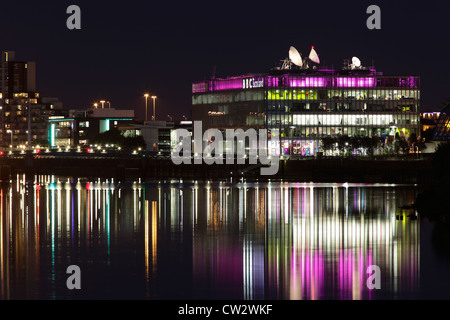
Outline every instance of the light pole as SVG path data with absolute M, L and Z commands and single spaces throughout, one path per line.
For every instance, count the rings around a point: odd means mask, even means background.
M 13 131 L 11 130 L 6 130 L 8 131 L 6 132 L 11 134 L 11 145 L 10 146 L 12 151 L 13 147 Z
M 93 104 L 96 109 L 98 107 L 98 103 L 95 103 Z
M 104 108 L 104 106 L 105 100 L 101 100 L 100 103 L 102 104 L 102 108 Z
M 147 102 L 149 95 L 150 94 L 146 93 L 144 94 L 145 100 L 145 121 L 147 121 Z
M 153 118 L 154 122 L 156 120 L 155 107 L 155 101 L 157 97 L 158 96 L 153 96 L 151 97 L 153 100 Z
M 28 139 L 28 151 L 31 152 L 31 117 L 31 107 L 30 96 L 30 92 L 28 92 L 28 129 L 27 133 Z

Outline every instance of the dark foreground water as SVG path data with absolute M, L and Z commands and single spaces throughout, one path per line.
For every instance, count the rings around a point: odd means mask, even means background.
M 449 298 L 450 263 L 446 253 L 447 247 L 436 249 L 434 223 L 414 219 L 415 211 L 399 209 L 404 205 L 413 203 L 418 190 L 415 186 L 289 183 L 196 183 L 175 181 L 120 183 L 110 180 L 85 181 L 66 177 L 38 176 L 28 183 L 23 175 L 0 188 L 0 298 L 5 299 L 290 299 L 396 299 Z M 81 290 L 67 290 L 67 268 L 77 264 L 81 270 Z M 367 266 L 378 265 L 381 272 L 381 290 L 367 289 Z

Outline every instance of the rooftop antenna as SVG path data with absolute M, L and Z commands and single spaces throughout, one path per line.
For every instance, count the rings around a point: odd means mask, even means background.
M 352 60 L 352 62 L 350 66 L 352 70 L 357 69 L 361 69 L 361 62 L 359 58 L 355 57 L 353 57 Z
M 303 65 L 303 61 L 300 54 L 299 53 L 295 47 L 291 46 L 289 50 L 289 58 L 292 62 L 292 63 L 301 68 Z
M 314 48 L 314 46 L 312 46 L 311 51 L 309 57 L 309 59 L 313 62 L 317 64 L 320 64 L 320 60 L 318 55 Z
M 275 67 L 274 70 L 288 70 L 292 69 L 292 63 L 296 66 L 301 69 L 310 69 L 310 63 L 312 62 L 316 64 L 320 64 L 320 60 L 318 55 L 316 51 L 314 50 L 314 46 L 312 46 L 311 51 L 309 57 L 302 58 L 300 54 L 295 47 L 291 46 L 289 50 L 289 57 L 281 61 L 281 67 Z M 313 70 L 317 68 L 316 66 L 312 66 Z
M 281 59 L 282 63 L 281 69 L 284 70 L 290 70 L 292 67 L 292 62 L 289 58 L 285 58 L 287 59 L 282 60 Z
M 310 65 L 311 63 L 320 64 L 320 60 L 317 53 L 312 45 L 310 53 L 308 57 L 304 59 L 304 64 L 303 69 L 308 69 L 311 67 Z M 312 69 L 316 69 L 317 68 L 314 64 L 313 66 L 312 64 Z

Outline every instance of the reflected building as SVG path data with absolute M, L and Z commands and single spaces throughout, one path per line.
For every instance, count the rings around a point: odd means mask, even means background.
M 384 195 L 383 202 L 373 203 L 371 207 L 366 207 L 367 195 L 360 194 L 366 192 L 363 188 L 334 187 L 329 189 L 315 188 L 285 188 L 274 192 L 281 205 L 275 205 L 268 213 L 268 230 L 270 230 L 267 261 L 269 278 L 269 297 L 287 299 L 370 299 L 376 293 L 367 289 L 366 282 L 368 276 L 365 270 L 372 265 L 378 265 L 382 271 L 383 288 L 390 287 L 389 293 L 393 299 L 400 293 L 414 292 L 419 282 L 419 246 L 420 242 L 418 222 L 405 220 L 399 221 L 395 220 L 396 208 L 395 196 L 389 199 L 389 195 Z M 331 206 L 327 203 L 331 197 L 335 205 Z M 297 198 L 297 208 L 295 201 L 291 201 L 292 196 Z M 408 241 L 397 241 L 407 237 Z M 338 209 L 342 203 L 344 208 Z
M 133 239 L 134 214 L 128 214 L 127 202 L 121 202 L 122 197 L 110 181 L 81 181 L 71 178 L 60 178 L 53 176 L 37 176 L 31 181 L 26 181 L 25 175 L 18 175 L 15 180 L 3 184 L 0 191 L 1 209 L 0 229 L 1 267 L 0 279 L 2 299 L 61 299 L 107 295 L 115 283 L 106 275 L 112 264 L 121 260 L 117 257 L 121 241 Z M 66 288 L 66 268 L 73 264 L 79 265 L 82 271 L 87 271 L 83 282 L 86 292 L 80 296 Z M 138 198 L 130 207 L 137 208 L 142 199 Z M 99 287 L 95 286 L 95 281 L 99 281 Z M 142 216 L 142 211 L 135 216 Z M 95 273 L 89 276 L 89 271 Z
M 396 298 L 415 293 L 419 291 L 420 243 L 419 221 L 407 219 L 407 212 L 398 212 L 399 197 L 387 188 L 374 188 L 339 186 L 316 187 L 271 184 L 261 187 L 228 188 L 230 192 L 239 199 L 235 202 L 245 201 L 249 207 L 240 206 L 234 213 L 239 215 L 239 227 L 226 219 L 227 214 L 216 209 L 227 191 L 221 187 L 205 192 L 208 199 L 203 207 L 208 217 L 208 226 L 201 229 L 194 228 L 199 234 L 195 236 L 193 246 L 194 280 L 199 292 L 214 294 L 221 298 L 250 299 L 372 299 L 377 297 Z M 367 268 L 372 265 L 378 265 L 382 271 L 382 288 L 390 288 L 380 293 L 369 290 L 366 285 L 368 277 Z M 231 237 L 227 231 L 234 226 L 240 237 Z M 397 220 L 395 215 L 401 215 L 403 220 Z M 259 213 L 263 202 L 264 214 Z M 411 199 L 415 195 L 408 193 Z
M 20 175 L 13 180 L 2 184 L 0 190 L 0 299 L 149 298 L 212 299 L 358 299 L 418 297 L 420 289 L 420 221 L 398 207 L 415 199 L 416 189 L 408 187 L 330 184 L 246 183 L 184 183 L 179 181 L 152 183 L 121 183 L 105 180 L 91 180 L 38 175 L 31 181 Z M 73 264 L 79 265 L 83 273 L 83 290 L 77 292 L 66 289 L 66 267 Z M 383 291 L 367 290 L 367 268 L 372 265 L 380 266 Z

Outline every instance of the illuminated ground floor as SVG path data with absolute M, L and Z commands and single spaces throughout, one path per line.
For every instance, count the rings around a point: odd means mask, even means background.
M 348 137 L 348 139 L 355 137 L 366 139 L 376 137 L 377 144 L 374 148 L 374 154 L 380 154 L 393 152 L 394 148 L 394 141 L 399 140 L 408 141 L 409 138 L 414 136 L 418 137 L 420 134 L 418 127 L 407 127 L 399 128 L 395 127 L 385 128 L 358 128 L 352 127 L 348 128 L 326 127 L 317 127 L 313 128 L 309 127 L 297 128 L 293 129 L 303 134 L 288 135 L 285 131 L 279 134 L 279 139 L 273 139 L 268 141 L 269 154 L 275 156 L 284 156 L 307 157 L 316 156 L 319 152 L 325 155 L 341 155 L 342 149 L 337 143 L 331 150 L 324 150 L 323 145 L 323 139 L 327 137 L 333 137 L 339 139 L 339 137 Z M 355 155 L 368 155 L 368 150 L 362 146 L 356 146 L 352 149 L 350 140 L 345 147 L 347 153 Z M 276 131 L 272 127 L 272 137 Z
M 285 139 L 280 141 L 269 141 L 269 153 L 274 156 L 300 156 L 304 157 L 315 156 L 317 152 L 319 152 L 321 148 L 321 141 L 316 139 L 312 140 L 289 140 Z
M 321 152 L 322 140 L 326 137 L 337 137 L 341 136 L 356 137 L 378 137 L 381 143 L 392 142 L 396 139 L 401 139 L 406 140 L 415 135 L 416 137 L 420 135 L 420 117 L 418 113 L 414 112 L 338 112 L 327 113 L 313 112 L 299 112 L 293 113 L 279 112 L 271 110 L 266 114 L 266 128 L 272 133 L 279 132 L 279 142 L 270 142 L 269 149 L 273 155 L 296 156 L 314 156 L 317 152 Z M 362 152 L 363 154 L 366 150 L 356 148 L 355 153 Z

